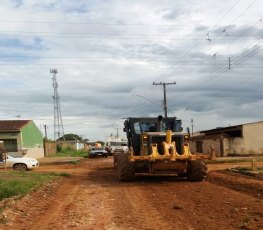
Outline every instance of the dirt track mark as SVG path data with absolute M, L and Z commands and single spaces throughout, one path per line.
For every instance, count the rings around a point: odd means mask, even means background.
M 54 229 L 121 230 L 125 229 L 134 230 L 140 229 L 144 230 L 175 229 L 179 230 L 184 229 L 204 230 L 209 229 L 237 229 L 241 227 L 251 229 L 263 229 L 263 202 L 261 198 L 252 196 L 244 191 L 238 192 L 223 185 L 230 182 L 222 180 L 220 186 L 209 181 L 193 183 L 171 177 L 137 177 L 133 183 L 123 183 L 117 182 L 112 165 L 112 158 L 107 159 L 85 159 L 76 165 L 65 165 L 41 167 L 38 171 L 72 172 L 72 178 L 65 178 L 43 188 L 16 202 L 6 212 L 9 221 L 7 225 L 0 225 L 1 229 Z M 224 175 L 231 181 L 236 181 L 235 177 Z M 246 184 L 244 178 L 239 183 Z M 216 174 L 219 178 L 220 174 Z

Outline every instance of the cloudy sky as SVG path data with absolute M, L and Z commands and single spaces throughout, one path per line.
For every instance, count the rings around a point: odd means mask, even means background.
M 262 50 L 263 40 L 263 0 L 212 0 L 206 1 L 194 0 L 42 0 L 0 0 L 0 119 L 33 119 L 44 134 L 44 124 L 48 127 L 48 137 L 53 139 L 53 128 L 54 112 L 51 68 L 56 68 L 60 103 L 65 133 L 74 133 L 91 140 L 102 140 L 118 131 L 122 137 L 123 118 L 141 116 L 157 116 L 163 113 L 163 87 L 151 83 L 156 82 L 170 83 L 175 81 L 176 85 L 167 85 L 168 115 L 182 119 L 185 127 L 190 126 L 193 118 L 195 132 L 196 131 L 263 120 L 262 116 L 263 54 Z

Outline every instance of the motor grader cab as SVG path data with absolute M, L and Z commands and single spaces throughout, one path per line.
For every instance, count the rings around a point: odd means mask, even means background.
M 207 167 L 204 161 L 190 152 L 188 140 L 188 135 L 183 134 L 182 131 L 183 130 L 181 120 L 176 119 L 176 117 L 163 118 L 162 115 L 154 118 L 129 118 L 124 121 L 124 131 L 126 132 L 128 141 L 128 153 L 124 153 L 116 155 L 116 160 L 117 176 L 120 181 L 132 181 L 137 173 L 164 174 L 164 173 L 171 174 L 171 173 L 186 177 L 191 181 L 202 181 L 206 176 Z

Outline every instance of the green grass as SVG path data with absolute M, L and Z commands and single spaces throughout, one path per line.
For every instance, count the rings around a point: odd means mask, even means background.
M 236 167 L 235 169 L 241 172 L 247 172 L 252 171 L 252 167 Z M 263 168 L 261 167 L 256 167 L 255 172 L 263 172 Z
M 41 186 L 45 183 L 59 177 L 60 176 L 69 176 L 68 174 L 64 173 L 59 174 L 51 173 L 44 173 L 22 172 L 0 172 L 0 201 L 6 198 L 12 197 L 16 197 L 19 198 L 25 195 L 34 189 L 35 189 Z
M 50 156 L 51 157 L 87 157 L 87 150 L 75 150 L 69 147 L 68 148 L 64 148 L 59 151 L 54 155 Z
M 247 162 L 252 162 L 252 158 L 239 158 L 237 157 L 236 159 L 232 158 L 228 158 L 230 159 L 226 158 L 222 159 L 218 158 L 215 160 L 208 160 L 208 164 L 212 164 L 225 163 L 232 163 Z M 253 159 L 256 159 L 256 162 L 263 162 L 263 157 L 256 157 Z
M 0 201 L 1 201 L 6 198 L 15 197 L 13 198 L 18 199 L 24 196 L 28 193 L 35 189 L 39 188 L 39 187 L 48 182 L 61 176 L 65 177 L 69 177 L 71 175 L 67 173 L 44 173 L 22 172 L 0 172 Z M 0 224 L 5 224 L 8 222 L 7 219 L 2 213 L 5 207 L 5 206 L 4 202 L 0 207 Z

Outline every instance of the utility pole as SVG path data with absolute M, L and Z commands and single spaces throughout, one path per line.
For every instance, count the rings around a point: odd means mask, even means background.
M 44 126 L 45 134 L 45 138 L 47 141 L 47 125 L 42 125 Z
M 192 134 L 193 137 L 193 130 L 194 122 L 193 124 L 193 119 L 192 117 L 191 122 Z
M 119 129 L 122 129 L 120 128 L 116 128 L 117 132 L 117 136 L 116 136 L 118 140 L 119 136 Z
M 54 139 L 55 141 L 62 137 L 64 138 L 64 131 L 62 119 L 61 111 L 60 107 L 59 96 L 57 88 L 58 88 L 58 84 L 56 78 L 56 74 L 58 73 L 57 69 L 52 69 L 51 68 L 50 73 L 53 74 L 53 79 L 52 77 L 53 82 L 54 94 L 53 98 L 54 102 Z
M 167 107 L 166 92 L 166 85 L 176 84 L 175 80 L 174 82 L 169 83 L 165 83 L 161 82 L 157 83 L 153 82 L 153 85 L 161 85 L 163 86 L 164 96 L 164 115 L 166 119 L 167 117 Z

